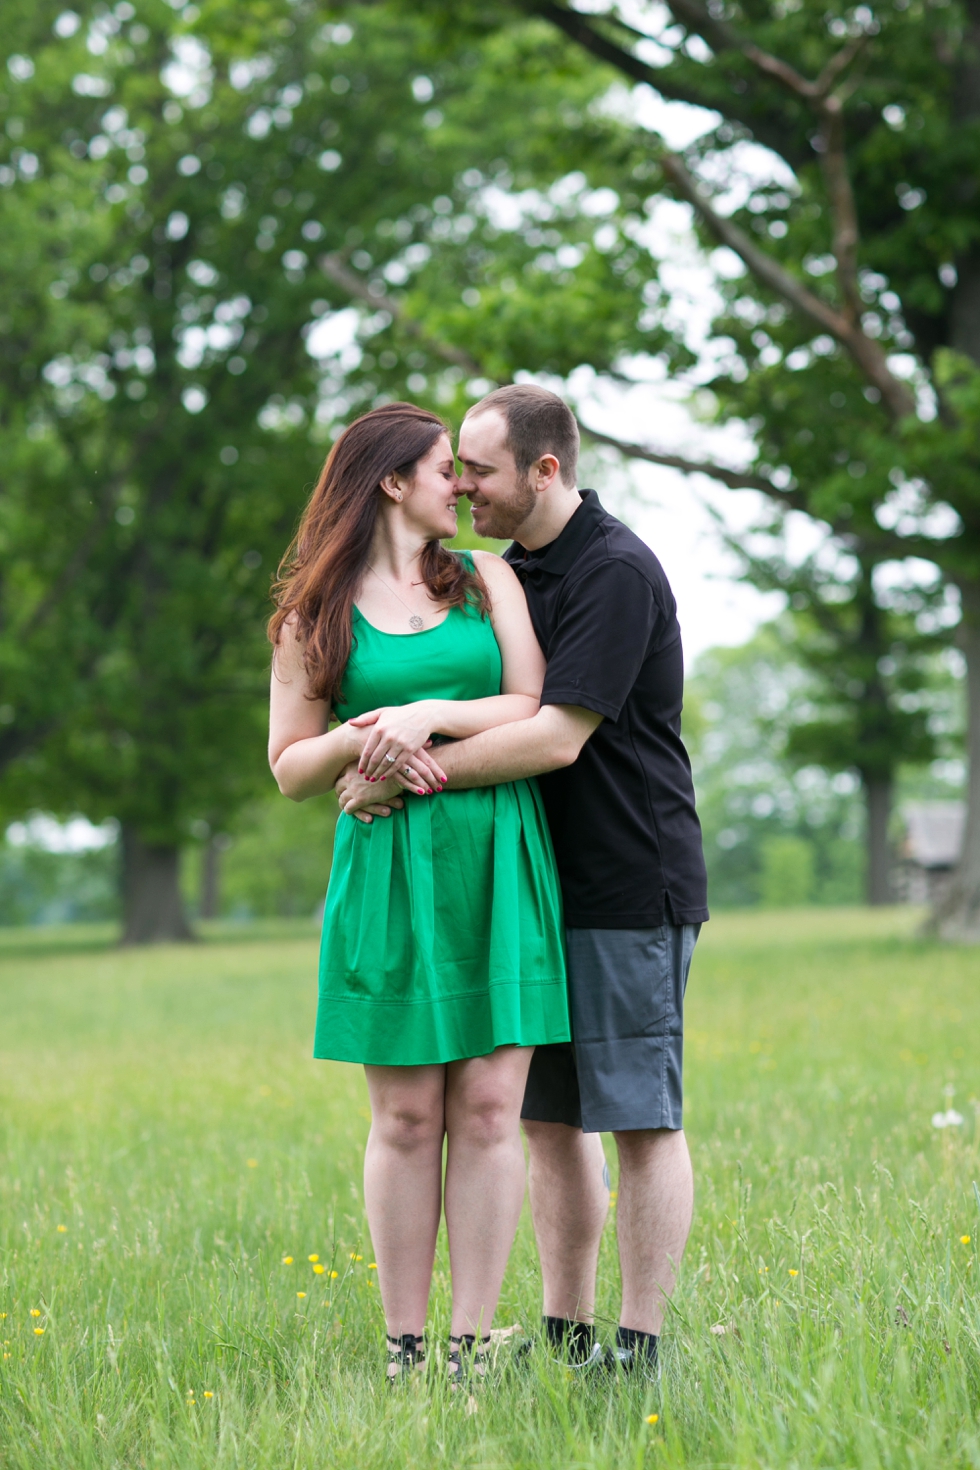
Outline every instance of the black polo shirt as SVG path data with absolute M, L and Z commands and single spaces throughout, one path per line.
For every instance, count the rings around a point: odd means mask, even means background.
M 637 536 L 602 507 L 594 491 L 585 491 L 579 508 L 553 543 L 532 553 L 514 542 L 504 555 L 523 582 L 534 628 L 548 661 L 541 703 L 581 706 L 604 716 L 573 766 L 540 776 L 563 889 L 566 925 L 576 928 L 641 928 L 706 921 L 706 876 L 689 759 L 680 737 L 684 662 L 674 599 L 659 560 Z

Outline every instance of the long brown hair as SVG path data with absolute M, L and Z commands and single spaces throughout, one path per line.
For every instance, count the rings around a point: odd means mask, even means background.
M 294 617 L 297 634 L 305 645 L 304 660 L 313 698 L 342 703 L 341 680 L 352 650 L 352 611 L 354 599 L 368 561 L 383 492 L 379 482 L 394 471 L 409 479 L 420 461 L 448 428 L 438 416 L 410 404 L 395 402 L 368 412 L 344 430 L 330 451 L 294 538 L 281 563 L 272 593 L 277 605 L 268 627 L 270 642 L 279 644 L 285 622 Z M 487 588 L 459 557 L 435 539 L 424 546 L 419 569 L 431 597 L 451 607 L 473 605 L 484 615 L 489 607 Z

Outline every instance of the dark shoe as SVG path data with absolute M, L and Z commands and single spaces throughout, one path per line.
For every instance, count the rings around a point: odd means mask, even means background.
M 450 1336 L 450 1351 L 448 1357 L 450 1388 L 455 1391 L 467 1383 L 486 1376 L 488 1360 L 487 1348 L 491 1341 L 489 1334 L 479 1340 L 473 1334 L 463 1334 L 459 1336 Z
M 423 1370 L 425 1362 L 424 1341 L 423 1335 L 405 1334 L 400 1337 L 387 1336 L 388 1352 L 388 1362 L 386 1372 L 386 1379 L 390 1388 L 401 1382 L 406 1382 Z
M 602 1370 L 609 1375 L 618 1374 L 652 1382 L 659 1382 L 660 1374 L 659 1356 L 655 1348 L 652 1352 L 641 1347 L 633 1346 L 627 1347 L 618 1342 L 615 1346 L 607 1347 L 602 1350 Z

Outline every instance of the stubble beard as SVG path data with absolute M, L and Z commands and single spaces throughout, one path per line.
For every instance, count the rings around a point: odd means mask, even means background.
M 517 530 L 527 519 L 536 505 L 537 496 L 526 474 L 517 479 L 513 493 L 507 500 L 496 499 L 485 508 L 488 518 L 482 526 L 481 534 L 492 539 L 513 539 Z

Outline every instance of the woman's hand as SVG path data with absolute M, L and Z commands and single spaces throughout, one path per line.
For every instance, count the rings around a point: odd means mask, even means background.
M 367 730 L 358 765 L 359 772 L 370 781 L 383 779 L 391 775 L 393 766 L 405 774 L 404 767 L 417 768 L 416 758 L 438 778 L 437 785 L 445 784 L 445 775 L 432 756 L 426 761 L 420 761 L 428 745 L 438 717 L 439 701 L 425 700 L 399 707 L 385 707 L 351 719 L 349 723 L 353 728 Z M 423 769 L 418 769 L 418 774 L 423 775 Z

